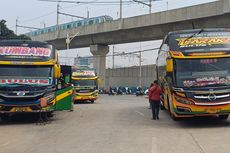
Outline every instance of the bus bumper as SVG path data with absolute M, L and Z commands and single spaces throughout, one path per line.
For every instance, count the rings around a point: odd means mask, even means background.
M 26 103 L 17 102 L 11 103 L 13 102 L 8 102 L 0 103 L 0 113 L 33 113 L 46 112 L 50 112 L 55 111 L 55 107 L 54 106 L 55 102 L 54 100 L 52 101 L 48 103 L 47 102 L 47 106 L 41 107 L 40 102 L 41 101 L 33 102 L 24 102 Z
M 78 101 L 94 101 L 98 98 L 76 98 L 73 100 Z
M 74 100 L 77 101 L 88 101 L 86 100 L 92 101 L 96 100 L 98 98 L 98 94 L 94 95 L 82 95 L 78 94 L 74 96 Z
M 177 102 L 175 102 L 173 108 L 175 118 L 176 117 L 188 117 L 205 116 L 213 116 L 226 115 L 230 114 L 230 104 L 219 105 L 205 106 L 195 105 L 184 104 Z
M 35 109 L 34 110 L 35 106 L 0 106 L 0 114 L 11 113 L 13 114 L 18 113 L 36 113 L 47 112 L 51 112 L 55 110 L 51 109 L 49 108 L 51 107 L 45 107 L 41 109 L 41 107 L 39 110 L 39 107 L 35 107 L 37 108 Z

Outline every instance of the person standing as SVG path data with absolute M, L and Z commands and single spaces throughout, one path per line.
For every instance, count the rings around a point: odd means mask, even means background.
M 160 97 L 162 93 L 162 91 L 159 85 L 158 86 L 158 82 L 159 81 L 155 80 L 153 86 L 150 88 L 149 93 L 149 100 L 151 105 L 152 111 L 152 116 L 153 118 L 151 119 L 156 120 L 156 119 L 159 120 L 159 116 L 160 102 Z
M 150 88 L 155 84 L 153 83 L 151 83 L 149 88 L 148 89 L 148 95 L 149 95 Z M 148 96 L 149 101 L 149 109 L 151 109 L 151 107 L 150 96 Z

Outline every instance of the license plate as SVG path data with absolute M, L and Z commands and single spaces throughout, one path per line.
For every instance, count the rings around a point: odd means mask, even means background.
M 205 111 L 211 114 L 217 113 L 221 111 L 221 109 L 206 109 Z
M 16 107 L 15 110 L 17 112 L 26 112 L 27 111 L 27 107 Z

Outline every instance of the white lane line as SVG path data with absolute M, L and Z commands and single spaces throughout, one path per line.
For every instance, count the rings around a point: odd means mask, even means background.
M 142 116 L 146 116 L 144 114 L 138 111 L 134 111 L 137 113 Z
M 152 137 L 152 144 L 151 149 L 151 153 L 158 153 L 157 146 L 157 142 L 156 137 Z

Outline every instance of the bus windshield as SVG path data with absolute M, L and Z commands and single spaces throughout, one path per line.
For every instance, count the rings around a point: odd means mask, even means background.
M 47 66 L 17 66 L 0 66 L 0 77 L 30 77 L 43 78 L 52 77 L 52 68 Z
M 174 78 L 177 87 L 199 87 L 204 86 L 202 87 L 209 86 L 217 86 L 222 85 L 220 86 L 230 85 L 230 58 L 215 58 L 211 59 L 175 59 L 174 62 L 174 72 L 175 80 Z
M 75 86 L 97 86 L 97 80 L 73 80 L 74 87 Z
M 53 81 L 52 78 L 53 70 L 51 66 L 23 66 L 25 65 L 17 66 L 2 66 L 4 65 L 0 66 L 0 84 L 1 86 L 10 85 L 51 85 Z

